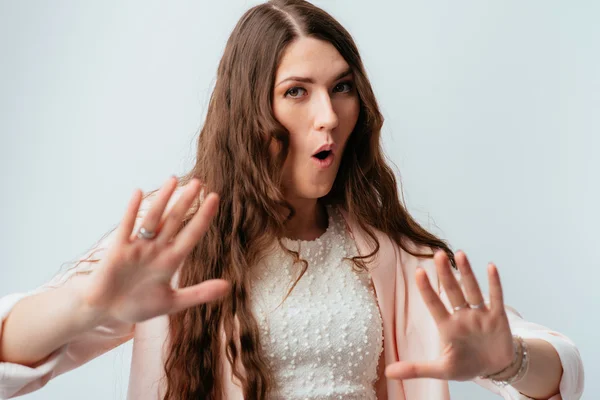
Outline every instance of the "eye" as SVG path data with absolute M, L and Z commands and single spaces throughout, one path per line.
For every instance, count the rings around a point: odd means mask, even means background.
M 304 88 L 298 87 L 293 87 L 289 89 L 288 89 L 285 94 L 285 97 L 298 98 L 299 98 L 306 93 L 306 90 Z
M 334 89 L 334 92 L 346 93 L 351 91 L 353 88 L 353 83 L 350 81 L 345 81 L 347 82 L 342 82 L 337 84 Z

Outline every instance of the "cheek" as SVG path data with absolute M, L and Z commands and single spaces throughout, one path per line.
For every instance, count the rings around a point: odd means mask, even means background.
M 345 99 L 345 100 L 338 109 L 338 115 L 340 123 L 338 127 L 338 131 L 340 135 L 339 140 L 343 141 L 344 145 L 356 125 L 360 111 L 360 103 L 358 98 L 356 97 L 349 99 Z
M 350 99 L 349 98 L 349 103 L 347 109 L 346 120 L 347 120 L 352 123 L 351 124 L 353 127 L 356 123 L 360 110 L 360 102 L 357 96 L 355 96 Z
M 273 113 L 278 122 L 285 127 L 288 132 L 293 132 L 302 129 L 308 119 L 305 107 L 298 107 L 288 102 L 281 100 L 275 100 L 273 104 Z
M 288 156 L 285 162 L 285 166 L 290 166 L 296 158 L 296 154 L 300 153 L 306 150 L 307 143 L 302 140 L 302 132 L 308 132 L 310 129 L 310 119 L 308 113 L 307 107 L 300 107 L 289 102 L 281 101 L 274 101 L 273 108 L 273 112 L 276 119 L 289 133 L 289 145 Z

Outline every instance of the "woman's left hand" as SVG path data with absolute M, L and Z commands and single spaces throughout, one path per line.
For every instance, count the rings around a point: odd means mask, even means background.
M 440 335 L 442 354 L 438 359 L 430 362 L 399 362 L 389 365 L 386 369 L 386 377 L 393 379 L 405 379 L 429 377 L 438 379 L 464 381 L 483 375 L 496 373 L 510 365 L 514 357 L 513 340 L 504 306 L 502 289 L 497 269 L 493 264 L 488 265 L 488 273 L 490 292 L 490 305 L 486 305 L 477 281 L 465 254 L 459 251 L 455 255 L 455 260 L 462 277 L 463 290 L 452 272 L 448 256 L 442 251 L 437 251 L 434 257 L 440 282 L 445 290 L 452 307 L 461 307 L 450 312 L 432 287 L 426 273 L 422 268 L 417 268 L 416 281 L 422 296 L 437 325 Z

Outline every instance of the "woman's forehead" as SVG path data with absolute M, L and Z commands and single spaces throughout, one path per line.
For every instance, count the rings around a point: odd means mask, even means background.
M 302 37 L 289 44 L 285 49 L 276 73 L 276 84 L 293 77 L 301 77 L 309 79 L 315 82 L 328 82 L 334 79 L 342 73 L 348 70 L 349 66 L 347 62 L 332 44 L 326 41 L 308 37 Z

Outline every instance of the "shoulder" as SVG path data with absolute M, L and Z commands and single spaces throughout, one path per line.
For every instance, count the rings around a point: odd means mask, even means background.
M 374 262 L 379 265 L 390 266 L 399 266 L 406 271 L 411 270 L 416 270 L 417 266 L 422 265 L 426 270 L 430 270 L 433 263 L 432 255 L 433 251 L 429 246 L 417 244 L 408 237 L 404 237 L 401 243 L 397 243 L 395 239 L 387 233 L 380 230 L 370 225 L 366 225 L 364 229 L 349 213 L 342 209 L 340 210 L 346 222 L 347 228 L 351 236 L 355 241 L 358 250 L 361 255 L 366 255 L 372 253 L 376 248 L 375 238 L 379 246 L 377 253 L 374 256 Z M 372 231 L 373 237 L 366 230 Z
M 371 231 L 379 244 L 379 252 L 388 252 L 393 253 L 400 261 L 423 260 L 429 259 L 433 254 L 432 248 L 426 245 L 417 244 L 408 237 L 404 237 L 400 243 L 397 243 L 395 239 L 387 233 L 382 231 L 377 228 L 370 225 L 364 226 Z M 355 218 L 340 207 L 340 211 L 345 220 L 347 228 L 353 238 L 358 242 L 362 242 L 363 247 L 367 245 L 369 251 L 375 250 L 373 240 L 367 231 L 359 224 Z

